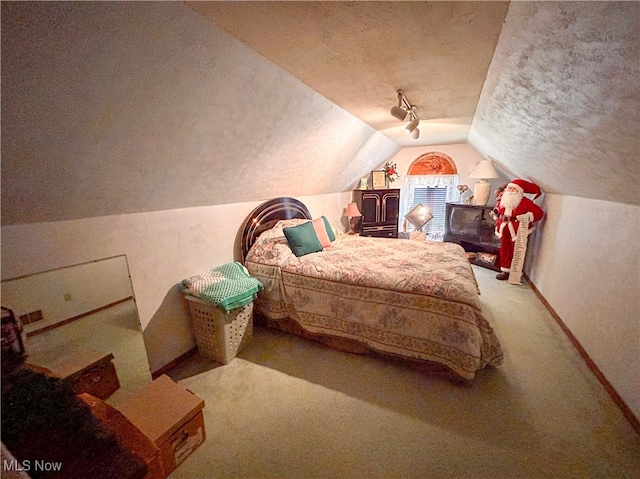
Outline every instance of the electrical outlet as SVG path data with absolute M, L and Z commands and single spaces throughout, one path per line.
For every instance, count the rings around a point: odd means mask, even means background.
M 65 293 L 64 295 L 64 299 L 67 303 L 68 302 L 72 300 L 71 294 L 69 293 Z
M 20 317 L 21 322 L 24 324 L 30 324 L 44 319 L 43 314 L 41 310 L 37 310 L 26 314 L 21 316 Z

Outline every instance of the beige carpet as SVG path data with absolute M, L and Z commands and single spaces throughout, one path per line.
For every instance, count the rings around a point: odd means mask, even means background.
M 471 385 L 460 387 L 383 359 L 338 352 L 323 345 L 269 329 L 256 328 L 252 345 L 226 366 L 197 356 L 171 372 L 172 376 L 205 400 L 205 423 L 207 439 L 169 478 L 174 479 L 238 478 L 445 478 L 468 479 L 492 478 L 640 478 L 640 439 L 528 285 L 514 286 L 494 279 L 495 272 L 474 266 L 480 284 L 484 309 L 506 349 L 504 365 L 482 371 Z

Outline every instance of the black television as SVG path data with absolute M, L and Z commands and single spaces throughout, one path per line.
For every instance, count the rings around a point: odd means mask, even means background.
M 487 244 L 500 244 L 494 232 L 495 228 L 495 221 L 489 214 L 493 207 L 452 203 L 447 203 L 446 208 L 445 231 L 445 236 L 444 240 L 458 243 L 465 242 Z

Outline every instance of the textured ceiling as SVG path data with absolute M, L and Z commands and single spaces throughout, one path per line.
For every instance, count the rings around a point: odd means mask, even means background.
M 638 205 L 640 201 L 640 31 L 640 2 L 515 2 L 511 5 L 481 97 L 468 142 L 484 156 L 490 156 L 518 175 L 533 180 L 547 192 Z
M 143 212 L 258 201 L 280 196 L 306 196 L 349 191 L 361 178 L 393 156 L 401 147 L 179 2 L 2 2 L 2 83 L 2 224 L 37 223 Z
M 391 138 L 403 147 L 443 143 L 466 142 L 468 133 L 508 7 L 508 2 L 188 2 L 190 7 L 342 108 Z M 411 103 L 417 107 L 421 134 L 419 140 L 413 140 L 404 128 L 404 124 L 390 116 L 389 109 L 397 103 L 396 91 L 402 88 Z
M 545 192 L 634 204 L 640 203 L 640 193 L 636 186 L 640 181 L 640 87 L 639 32 L 640 4 L 636 2 L 504 2 L 187 2 L 192 8 L 353 115 L 404 147 L 459 142 L 468 142 L 484 156 L 491 156 L 507 176 L 521 176 L 538 182 Z M 402 88 L 420 115 L 420 140 L 411 140 L 403 125 L 388 114 L 398 88 Z
M 468 143 L 484 157 L 492 156 L 505 172 L 537 181 L 543 191 L 636 205 L 640 203 L 640 28 L 640 2 L 193 2 L 2 2 L 2 224 L 32 223 L 255 201 L 280 196 L 300 196 L 349 191 L 360 179 L 406 146 Z M 415 142 L 389 114 L 397 88 L 403 88 L 421 117 L 421 138 Z

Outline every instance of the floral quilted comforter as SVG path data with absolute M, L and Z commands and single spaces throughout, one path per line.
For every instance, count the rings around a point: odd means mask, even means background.
M 264 288 L 255 303 L 256 310 L 272 320 L 291 318 L 307 331 L 355 340 L 375 350 L 414 359 L 430 361 L 444 365 L 461 378 L 471 381 L 477 371 L 488 365 L 499 365 L 503 358 L 501 346 L 492 328 L 482 314 L 478 286 L 472 269 L 462 248 L 456 244 L 352 236 L 338 233 L 335 241 L 323 251 L 295 257 L 281 229 L 303 220 L 283 220 L 259 237 L 244 260 L 248 271 L 263 284 Z

